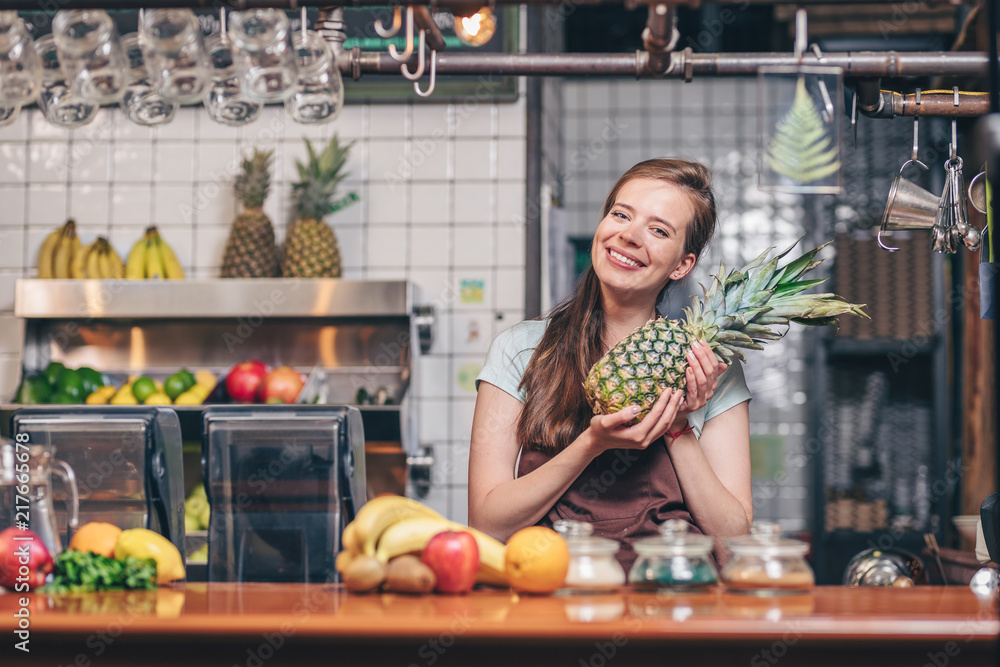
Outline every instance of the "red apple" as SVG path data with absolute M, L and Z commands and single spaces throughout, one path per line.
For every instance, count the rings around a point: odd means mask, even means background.
M 48 550 L 38 535 L 32 531 L 11 526 L 0 532 L 0 586 L 19 592 L 23 592 L 43 585 L 48 574 L 53 569 L 53 560 Z
M 479 550 L 474 536 L 466 531 L 443 531 L 433 536 L 424 548 L 422 554 L 422 560 L 434 573 L 437 579 L 436 590 L 443 593 L 464 593 L 472 589 L 475 583 L 480 563 Z
M 282 366 L 270 371 L 265 377 L 260 387 L 259 400 L 266 403 L 271 402 L 291 404 L 295 403 L 304 385 L 304 380 L 299 372 L 287 366 Z
M 225 381 L 225 385 L 230 398 L 237 403 L 254 403 L 264 378 L 267 373 L 267 366 L 259 361 L 251 360 L 234 365 L 227 374 Z

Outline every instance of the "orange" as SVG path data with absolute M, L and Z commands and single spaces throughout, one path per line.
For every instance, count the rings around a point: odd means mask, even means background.
M 511 586 L 517 591 L 531 593 L 552 593 L 564 585 L 570 562 L 570 553 L 565 539 L 552 529 L 540 526 L 532 526 L 517 531 L 508 541 L 505 550 L 505 573 Z
M 89 522 L 77 529 L 69 543 L 69 549 L 82 552 L 90 552 L 110 558 L 114 558 L 115 546 L 122 529 L 112 524 L 100 522 Z

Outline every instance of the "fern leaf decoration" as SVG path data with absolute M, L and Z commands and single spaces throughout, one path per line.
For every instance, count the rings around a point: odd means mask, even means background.
M 791 107 L 782 120 L 776 124 L 776 133 L 769 143 L 765 156 L 768 166 L 775 172 L 797 182 L 805 184 L 826 178 L 840 169 L 841 163 L 838 157 L 838 147 L 834 145 L 806 87 L 804 78 L 800 77 L 797 82 L 795 95 Z

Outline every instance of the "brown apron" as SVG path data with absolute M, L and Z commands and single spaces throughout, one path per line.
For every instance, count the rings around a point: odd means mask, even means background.
M 690 532 L 702 534 L 685 505 L 681 489 L 665 442 L 661 437 L 644 450 L 614 449 L 606 451 L 593 460 L 537 525 L 551 527 L 554 521 L 561 519 L 581 521 L 594 525 L 594 535 L 617 540 L 621 546 L 617 558 L 628 573 L 637 557 L 631 545 L 637 539 L 659 534 L 658 527 L 668 519 L 682 519 L 691 525 Z M 517 467 L 517 477 L 525 476 L 549 460 L 550 455 L 523 447 Z

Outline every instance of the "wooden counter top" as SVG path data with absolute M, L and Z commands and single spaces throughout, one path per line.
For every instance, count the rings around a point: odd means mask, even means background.
M 66 595 L 28 594 L 30 617 L 30 654 L 13 650 L 19 594 L 0 595 L 0 634 L 6 638 L 0 656 L 14 655 L 17 665 L 242 665 L 260 667 L 274 657 L 272 664 L 343 665 L 508 665 L 513 663 L 602 667 L 613 658 L 615 664 L 769 665 L 890 664 L 937 665 L 996 665 L 999 628 L 996 600 L 980 601 L 965 587 L 919 587 L 908 589 L 820 587 L 808 594 L 762 598 L 720 591 L 682 596 L 624 592 L 597 596 L 520 596 L 507 591 L 479 591 L 463 596 L 353 595 L 336 585 L 309 585 L 193 583 L 140 592 Z

